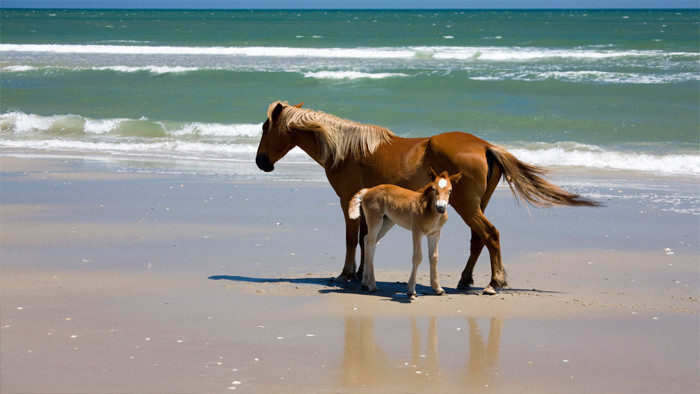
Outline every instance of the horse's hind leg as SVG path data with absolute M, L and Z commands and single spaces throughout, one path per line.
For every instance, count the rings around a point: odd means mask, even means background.
M 473 277 L 473 273 L 475 265 L 485 245 L 484 241 L 479 234 L 472 229 L 471 231 L 470 250 L 470 255 L 457 287 L 460 290 L 467 290 L 474 284 Z M 487 181 L 486 190 L 479 200 L 479 206 L 482 216 L 495 190 L 502 175 L 502 172 L 499 166 L 493 166 L 491 169 L 492 173 Z M 468 223 L 466 218 L 472 215 L 473 206 L 469 208 L 467 204 L 462 204 L 458 199 L 452 204 L 462 217 L 467 225 Z
M 491 264 L 491 280 L 489 284 L 483 291 L 484 294 L 496 294 L 495 289 L 507 286 L 505 270 L 502 264 L 500 249 L 500 236 L 498 231 L 486 218 L 480 210 L 478 210 L 468 224 L 480 237 L 489 251 Z
M 473 277 L 473 273 L 475 265 L 485 245 L 482 239 L 473 230 L 471 231 L 470 254 L 466 265 L 461 275 L 461 278 L 457 286 L 458 290 L 467 290 L 474 284 Z
M 506 286 L 505 271 L 502 264 L 500 250 L 500 236 L 498 230 L 486 218 L 480 208 L 479 204 L 470 204 L 462 203 L 458 200 L 453 203 L 453 207 L 472 230 L 473 235 L 471 249 L 472 253 L 460 280 L 460 284 L 461 288 L 468 288 L 468 284 L 472 281 L 472 276 L 474 265 L 484 245 L 486 246 L 489 251 L 491 263 L 491 282 L 484 290 L 484 294 L 495 294 L 495 289 Z

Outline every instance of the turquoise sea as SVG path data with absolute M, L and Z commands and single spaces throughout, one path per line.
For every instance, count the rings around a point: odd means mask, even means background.
M 700 14 L 699 10 L 627 11 L 201 11 L 0 10 L 0 155 L 54 155 L 129 162 L 135 167 L 164 170 L 219 172 L 236 177 L 294 176 L 295 170 L 268 176 L 255 169 L 254 156 L 269 102 L 281 99 L 357 121 L 382 125 L 403 136 L 424 136 L 461 129 L 508 148 L 522 160 L 552 168 L 563 186 L 600 199 L 638 198 L 657 208 L 688 214 L 699 214 L 700 148 Z M 312 167 L 302 151 L 292 151 L 284 162 Z M 323 179 L 322 171 L 305 170 L 304 179 Z

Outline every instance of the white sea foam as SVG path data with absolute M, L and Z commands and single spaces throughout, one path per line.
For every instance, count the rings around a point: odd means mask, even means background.
M 262 131 L 262 124 L 229 124 L 209 123 L 193 122 L 177 127 L 168 133 L 174 136 L 199 135 L 200 136 L 227 137 L 235 138 L 236 137 L 257 137 L 261 135 Z
M 11 149 L 25 151 L 40 151 L 58 153 L 68 152 L 82 154 L 95 154 L 113 156 L 138 156 L 145 159 L 151 157 L 184 160 L 221 160 L 253 162 L 257 151 L 257 144 L 236 144 L 193 142 L 178 140 L 171 140 L 147 142 L 111 141 L 84 141 L 54 138 L 41 140 L 8 140 L 0 139 L 0 149 Z M 287 154 L 287 162 L 311 163 L 312 161 L 302 150 L 295 148 Z
M 594 169 L 633 171 L 638 171 L 656 173 L 700 176 L 700 154 L 654 154 L 650 153 L 608 150 L 597 146 L 573 143 L 560 143 L 558 144 L 538 144 L 542 147 L 514 148 L 508 150 L 521 160 L 535 165 L 548 167 L 553 166 L 586 167 Z
M 658 50 L 626 50 L 591 48 L 556 49 L 529 47 L 479 47 L 433 46 L 378 47 L 334 48 L 266 47 L 257 46 L 243 47 L 189 47 L 126 45 L 67 45 L 45 44 L 0 44 L 0 52 L 28 52 L 90 54 L 166 55 L 208 55 L 297 58 L 343 58 L 366 59 L 399 59 L 422 58 L 491 61 L 526 61 L 553 58 L 573 58 L 594 60 L 625 57 L 665 57 L 670 56 L 687 58 L 697 61 L 699 54 L 695 52 L 665 52 Z
M 393 77 L 405 77 L 409 74 L 399 73 L 372 73 L 353 71 L 321 71 L 317 72 L 308 72 L 303 74 L 306 78 L 327 79 L 348 79 L 352 80 L 365 78 L 370 79 L 381 79 Z
M 31 71 L 36 69 L 36 67 L 27 65 L 10 65 L 12 66 L 7 66 L 2 68 L 2 71 L 11 72 L 22 72 Z
M 181 137 L 186 136 L 215 137 L 235 139 L 260 137 L 263 125 L 246 123 L 234 124 L 207 123 L 201 122 L 162 122 L 146 118 L 134 119 L 122 118 L 100 119 L 93 119 L 75 115 L 59 115 L 45 116 L 33 114 L 25 114 L 21 112 L 11 112 L 0 115 L 0 131 L 9 133 L 15 137 L 20 137 L 25 134 L 32 133 L 32 138 L 40 137 L 42 133 L 49 134 L 56 132 L 66 131 L 96 135 L 112 133 L 118 135 L 126 132 L 128 136 L 148 138 L 153 136 L 153 130 L 157 130 L 163 136 Z M 139 135 L 139 127 L 145 130 L 144 135 Z
M 85 119 L 84 130 L 85 133 L 96 134 L 102 134 L 111 132 L 117 129 L 120 124 L 124 121 L 126 121 L 129 119 Z
M 638 84 L 660 84 L 684 82 L 689 81 L 700 80 L 700 74 L 688 73 L 664 74 L 647 74 L 614 72 L 592 71 L 556 71 L 534 72 L 503 72 L 492 75 L 480 76 L 473 76 L 469 79 L 485 81 L 515 80 L 520 81 L 529 81 L 531 82 L 549 80 L 549 79 L 567 82 L 582 83 Z
M 93 67 L 92 70 L 107 70 L 119 72 L 124 72 L 128 73 L 141 72 L 146 71 L 155 74 L 177 73 L 181 73 L 201 70 L 197 67 L 169 66 L 159 66 L 151 65 L 149 66 L 115 66 Z
M 257 141 L 262 133 L 260 123 L 238 123 L 230 124 L 195 122 L 174 122 L 151 120 L 146 118 L 136 119 L 117 118 L 109 119 L 93 119 L 75 115 L 63 115 L 43 116 L 18 112 L 0 114 L 0 148 L 96 153 L 127 155 L 138 155 L 186 158 L 214 158 L 224 160 L 252 160 L 257 148 Z M 595 170 L 634 171 L 673 175 L 700 176 L 700 154 L 688 150 L 664 152 L 658 150 L 653 152 L 628 149 L 614 149 L 572 142 L 548 143 L 529 142 L 510 146 L 509 151 L 523 161 L 542 166 L 579 167 Z M 295 150 L 292 157 L 309 161 L 303 152 Z

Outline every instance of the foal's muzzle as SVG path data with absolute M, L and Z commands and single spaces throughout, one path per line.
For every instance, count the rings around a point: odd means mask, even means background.
M 446 204 L 442 203 L 437 203 L 435 207 L 437 212 L 442 214 L 443 213 L 446 211 Z
M 265 154 L 258 154 L 256 157 L 256 164 L 259 168 L 260 169 L 266 172 L 270 172 L 274 170 L 274 166 L 270 161 L 269 157 Z

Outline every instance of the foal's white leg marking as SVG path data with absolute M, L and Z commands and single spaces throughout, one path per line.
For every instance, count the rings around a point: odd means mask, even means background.
M 415 292 L 417 270 L 420 263 L 422 259 L 421 240 L 422 236 L 421 231 L 416 229 L 412 231 L 413 245 L 413 255 L 412 260 L 413 266 L 410 278 L 409 278 L 407 294 L 411 299 L 416 299 L 416 290 Z
M 428 242 L 429 253 L 430 267 L 430 273 L 431 287 L 435 290 L 437 295 L 442 295 L 446 292 L 441 288 L 437 276 L 437 272 L 436 268 L 438 259 L 438 244 L 440 236 L 441 231 L 439 230 L 432 234 L 427 236 Z

